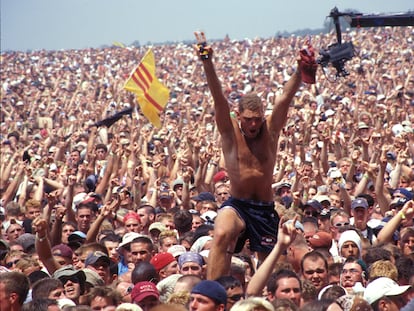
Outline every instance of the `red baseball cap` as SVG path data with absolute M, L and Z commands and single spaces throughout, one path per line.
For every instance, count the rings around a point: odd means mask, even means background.
M 168 252 L 163 252 L 155 255 L 150 261 L 150 262 L 156 269 L 158 273 L 162 268 L 163 268 L 172 262 L 176 261 L 175 257 L 172 254 Z
M 137 303 L 141 302 L 141 301 L 147 297 L 154 297 L 159 300 L 159 293 L 154 283 L 146 281 L 142 281 L 144 282 L 139 282 L 135 284 L 131 292 L 131 296 L 132 302 Z

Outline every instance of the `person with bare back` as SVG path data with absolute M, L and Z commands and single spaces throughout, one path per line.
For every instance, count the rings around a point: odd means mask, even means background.
M 313 75 L 313 83 L 316 70 L 313 51 L 309 50 L 302 50 L 298 62 L 298 68 L 285 85 L 282 94 L 274 99 L 272 114 L 265 118 L 263 101 L 254 93 L 246 94 L 240 99 L 236 118 L 231 117 L 229 104 L 223 93 L 221 84 L 216 73 L 212 60 L 213 56 L 213 50 L 206 42 L 204 32 L 195 32 L 197 53 L 202 62 L 214 103 L 216 123 L 221 136 L 221 140 L 225 163 L 230 182 L 230 199 L 224 202 L 215 220 L 213 243 L 209 254 L 207 278 L 213 280 L 229 273 L 232 254 L 241 251 L 247 238 L 250 240 L 250 250 L 257 252 L 259 260 L 263 261 L 276 244 L 279 217 L 274 207 L 272 186 L 273 172 L 276 158 L 279 135 L 286 121 L 290 103 L 301 83 L 302 77 L 301 70 L 305 71 L 308 75 L 304 82 L 309 82 L 309 70 Z M 303 57 L 305 51 L 309 58 Z

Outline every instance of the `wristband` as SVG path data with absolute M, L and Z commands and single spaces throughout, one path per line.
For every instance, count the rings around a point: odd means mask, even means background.
M 206 60 L 209 59 L 209 54 L 207 50 L 204 48 L 208 45 L 207 44 L 206 42 L 202 42 L 197 45 L 198 47 L 200 57 L 202 60 Z
M 405 214 L 401 211 L 400 210 L 399 214 L 402 220 L 405 220 L 406 218 Z
M 39 237 L 38 233 L 36 233 L 36 239 L 40 242 L 42 242 L 46 240 L 47 235 L 43 236 L 44 237 Z

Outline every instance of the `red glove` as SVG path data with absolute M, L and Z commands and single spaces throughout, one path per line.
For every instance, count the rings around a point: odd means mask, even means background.
M 301 71 L 302 81 L 309 84 L 315 84 L 316 80 L 315 75 L 316 77 L 316 71 L 318 66 L 315 60 L 315 55 L 313 47 L 310 44 L 307 48 L 300 50 L 300 55 L 299 66 Z

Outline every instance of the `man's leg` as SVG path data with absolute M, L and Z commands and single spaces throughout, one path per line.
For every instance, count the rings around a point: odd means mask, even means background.
M 225 275 L 229 275 L 230 271 L 231 257 L 233 253 L 239 234 L 244 230 L 245 226 L 242 220 L 235 211 L 233 208 L 222 208 L 219 212 L 214 223 L 214 233 L 212 245 L 209 253 L 207 271 L 207 279 L 214 280 Z

